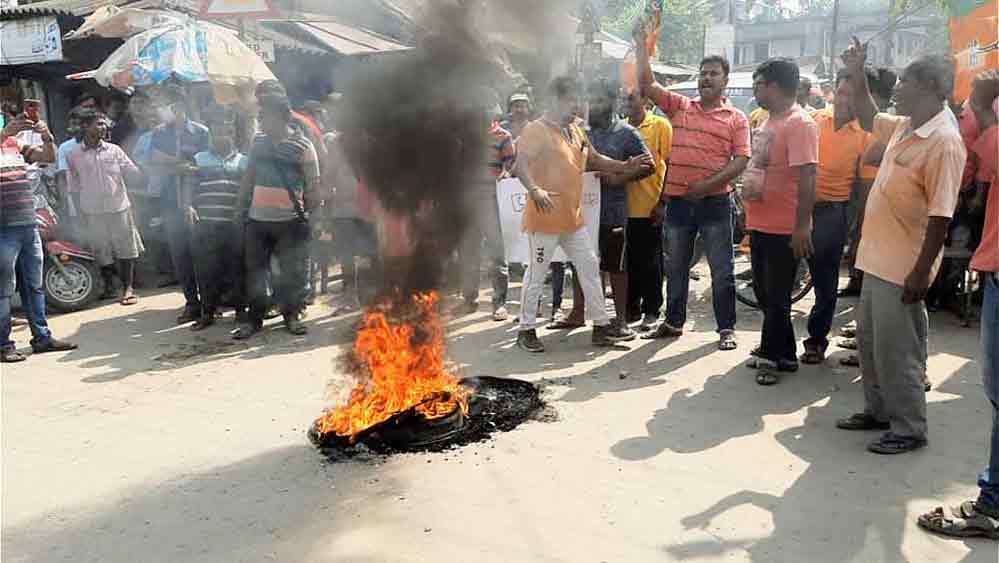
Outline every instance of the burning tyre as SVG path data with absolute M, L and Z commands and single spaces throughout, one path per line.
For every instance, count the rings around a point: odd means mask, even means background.
M 457 379 L 446 367 L 444 332 L 437 306 L 439 298 L 436 292 L 413 295 L 408 301 L 385 303 L 368 311 L 358 331 L 354 346 L 343 364 L 359 378 L 346 404 L 327 411 L 314 423 L 309 433 L 310 439 L 328 455 L 352 455 L 360 444 L 375 452 L 434 450 L 481 440 L 495 431 L 509 431 L 529 418 L 543 406 L 537 386 L 524 381 L 490 377 Z

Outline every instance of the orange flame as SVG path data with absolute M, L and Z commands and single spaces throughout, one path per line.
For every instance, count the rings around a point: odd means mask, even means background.
M 401 306 L 384 303 L 366 312 L 354 344 L 354 356 L 368 376 L 354 387 L 346 405 L 327 411 L 317 420 L 316 428 L 322 434 L 333 432 L 341 436 L 353 437 L 360 432 L 397 414 L 413 408 L 427 419 L 442 418 L 460 408 L 467 413 L 468 392 L 446 368 L 444 354 L 445 346 L 443 325 L 436 307 L 440 296 L 435 292 L 412 295 L 410 302 Z

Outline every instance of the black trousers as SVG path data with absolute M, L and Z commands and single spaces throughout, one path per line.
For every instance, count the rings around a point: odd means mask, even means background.
M 663 246 L 662 225 L 654 225 L 650 218 L 628 218 L 627 235 L 628 307 L 629 315 L 642 314 L 657 317 L 663 304 L 663 284 L 664 278 L 662 259 Z
M 295 220 L 286 222 L 249 221 L 245 230 L 245 265 L 251 322 L 262 323 L 269 304 L 268 285 L 273 288 L 273 299 L 285 316 L 295 315 L 304 310 L 309 290 L 309 259 L 311 231 L 307 222 Z M 272 257 L 276 258 L 276 267 L 272 273 L 270 266 Z
M 196 276 L 204 315 L 214 314 L 223 302 L 223 297 L 228 293 L 228 304 L 238 309 L 246 306 L 243 246 L 243 225 L 239 223 L 215 221 L 200 221 L 194 226 L 193 247 Z
M 796 341 L 790 315 L 791 311 L 791 297 L 797 270 L 797 261 L 790 243 L 791 239 L 790 235 L 780 235 L 751 231 L 751 261 L 753 276 L 753 286 L 756 297 L 764 316 L 760 348 L 760 357 L 776 362 L 780 360 L 796 360 Z

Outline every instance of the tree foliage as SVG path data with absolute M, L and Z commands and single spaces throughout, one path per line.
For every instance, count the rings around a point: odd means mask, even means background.
M 710 15 L 715 0 L 666 0 L 663 13 L 662 28 L 659 35 L 658 48 L 659 59 L 678 62 L 697 63 L 702 56 L 705 25 L 710 21 Z M 600 5 L 603 27 L 608 31 L 625 38 L 630 38 L 633 30 L 646 5 L 648 0 L 604 0 L 593 4 Z

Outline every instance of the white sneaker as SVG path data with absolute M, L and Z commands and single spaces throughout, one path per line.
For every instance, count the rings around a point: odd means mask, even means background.
M 494 310 L 492 317 L 493 321 L 500 322 L 506 321 L 509 317 L 509 314 L 507 310 L 503 305 Z

